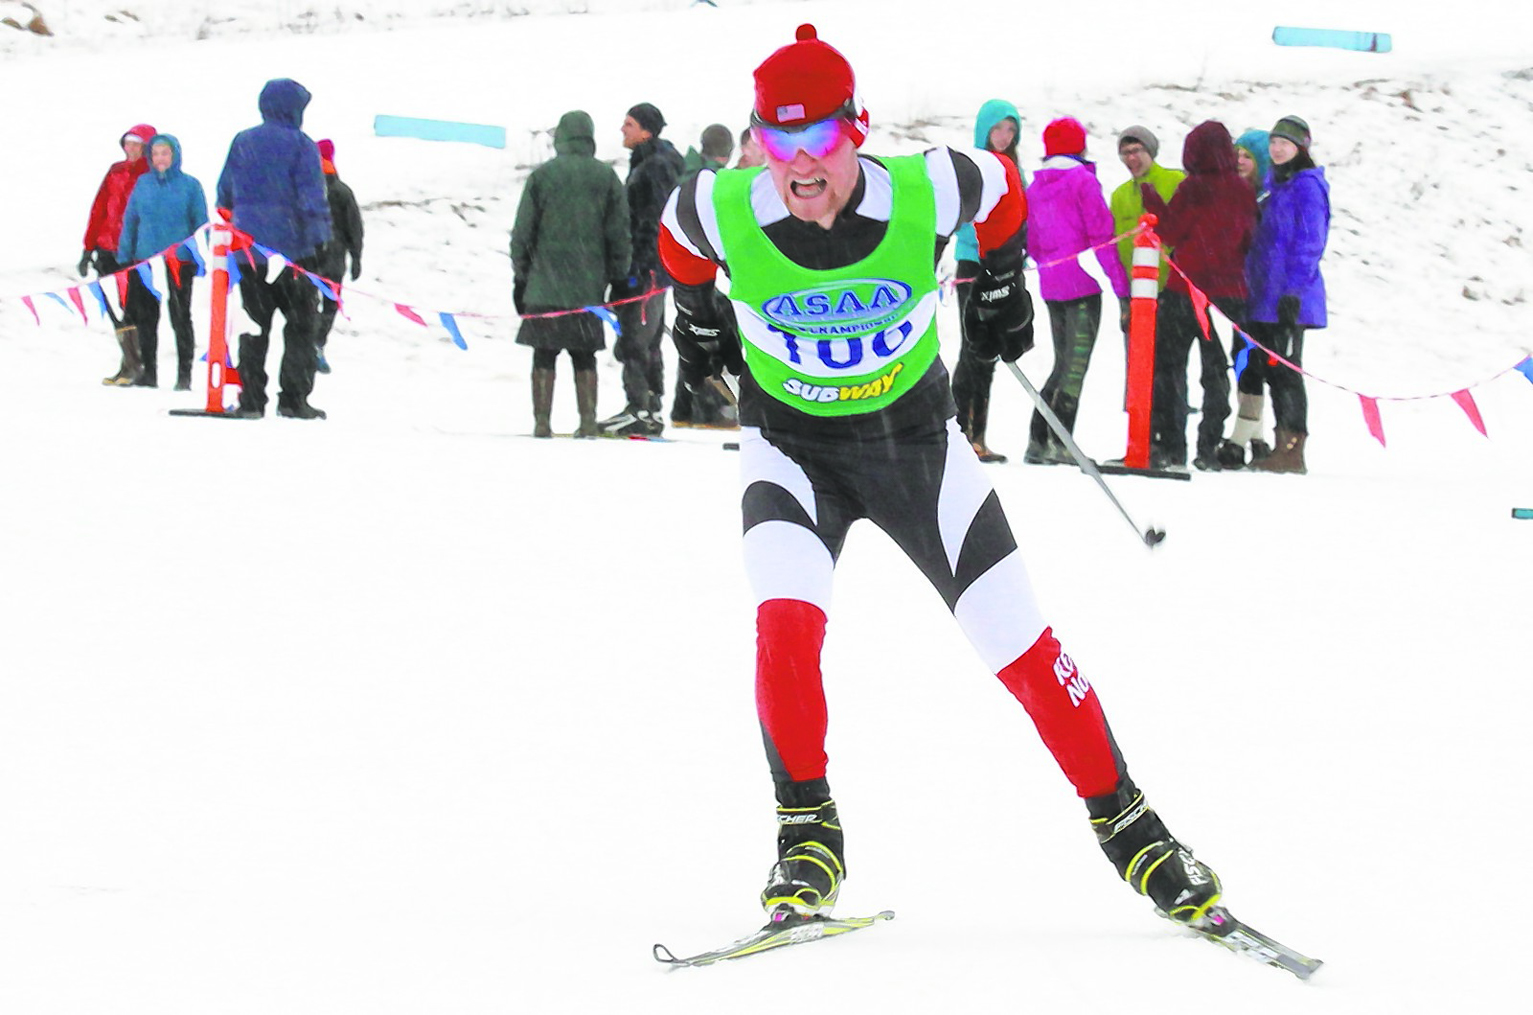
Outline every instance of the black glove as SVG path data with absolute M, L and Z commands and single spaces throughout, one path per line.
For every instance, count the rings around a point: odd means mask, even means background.
M 527 285 L 525 278 L 515 278 L 513 285 L 513 304 L 518 316 L 525 316 L 526 312 L 525 299 L 525 293 Z
M 359 277 L 361 272 L 359 257 L 353 257 L 351 266 L 350 277 L 352 281 L 356 281 Z
M 966 312 L 971 349 L 982 359 L 992 360 L 998 356 L 1006 362 L 1014 362 L 1033 346 L 1033 309 L 1031 300 L 1023 282 L 1023 266 L 1025 251 L 1025 236 L 1020 229 L 1012 239 L 986 256 L 971 290 Z
M 82 256 L 77 266 L 78 273 L 81 277 L 85 277 L 91 262 L 92 250 L 86 249 L 82 254 Z
M 708 378 L 720 376 L 725 368 L 736 374 L 744 373 L 743 353 L 732 306 L 727 299 L 718 293 L 711 281 L 699 286 L 673 285 L 673 293 L 677 315 L 671 330 L 678 357 L 678 371 L 689 392 L 698 393 L 708 387 Z
M 607 303 L 614 303 L 638 294 L 638 282 L 636 277 L 631 276 L 612 280 L 609 284 Z
M 1299 297 L 1292 295 L 1286 295 L 1279 298 L 1277 308 L 1278 324 L 1290 328 L 1297 326 L 1299 322 L 1300 303 Z
M 1128 335 L 1131 329 L 1132 317 L 1132 300 L 1123 296 L 1118 299 L 1120 311 L 1120 328 L 1124 335 Z

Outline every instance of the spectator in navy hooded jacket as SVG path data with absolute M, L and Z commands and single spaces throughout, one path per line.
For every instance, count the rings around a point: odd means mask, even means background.
M 150 171 L 139 178 L 129 198 L 124 215 L 117 253 L 118 262 L 131 265 L 169 251 L 176 261 L 167 264 L 167 292 L 162 294 L 167 302 L 177 350 L 177 390 L 189 390 L 195 341 L 190 307 L 193 279 L 197 272 L 197 260 L 184 241 L 209 221 L 202 183 L 182 171 L 181 145 L 175 136 L 156 133 L 149 142 Z M 142 365 L 138 386 L 157 387 L 157 333 L 161 305 L 136 271 L 128 275 L 129 316 L 136 322 Z
M 217 186 L 218 207 L 232 211 L 233 227 L 304 269 L 315 271 L 318 250 L 331 239 L 330 210 L 317 146 L 301 129 L 303 113 L 312 96 L 302 85 L 290 79 L 268 80 L 258 99 L 263 124 L 240 132 L 233 140 Z M 273 314 L 280 310 L 285 318 L 283 355 L 279 370 L 278 415 L 305 419 L 324 418 L 324 413 L 308 404 L 317 366 L 315 338 L 319 309 L 319 290 L 297 271 L 285 270 L 272 282 L 265 282 L 265 258 L 257 254 L 254 269 L 245 263 L 239 284 L 246 313 L 260 326 L 259 335 L 240 335 L 238 368 L 242 383 L 240 410 L 245 416 L 263 416 L 267 399 L 265 363 Z
M 1244 326 L 1247 291 L 1243 266 L 1257 222 L 1256 193 L 1239 175 L 1234 144 L 1224 124 L 1208 120 L 1192 129 L 1185 142 L 1182 157 L 1187 176 L 1167 203 L 1149 184 L 1141 187 L 1145 210 L 1158 216 L 1157 234 L 1173 251 L 1174 270 L 1159 301 L 1151 417 L 1152 457 L 1159 451 L 1163 465 L 1186 465 L 1187 365 L 1189 350 L 1196 344 L 1201 362 L 1202 409 L 1198 426 L 1195 465 L 1203 470 L 1219 470 L 1218 449 L 1230 410 L 1229 365 L 1205 308 L 1202 323 L 1189 293 L 1188 279 L 1234 324 Z

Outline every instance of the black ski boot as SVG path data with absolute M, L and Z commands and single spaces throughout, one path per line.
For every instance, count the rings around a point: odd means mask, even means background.
M 779 804 L 777 811 L 779 830 L 777 840 L 778 860 L 769 873 L 768 886 L 760 893 L 761 904 L 774 921 L 795 917 L 829 916 L 846 874 L 842 858 L 844 846 L 834 801 L 829 798 L 828 787 L 823 778 L 780 788 L 779 797 L 790 797 L 791 804 Z M 818 803 L 799 806 L 802 800 L 818 797 Z
M 1160 912 L 1176 923 L 1197 924 L 1219 900 L 1223 892 L 1217 875 L 1174 838 L 1131 781 L 1125 776 L 1115 793 L 1086 799 L 1087 807 L 1099 844 L 1120 875 L 1138 892 L 1151 898 Z

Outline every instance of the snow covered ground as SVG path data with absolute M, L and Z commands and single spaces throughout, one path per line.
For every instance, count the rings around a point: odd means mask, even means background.
M 194 41 L 195 4 L 145 6 L 132 37 L 80 0 L 38 5 L 65 37 L 0 41 L 12 156 L 0 168 L 0 725 L 0 1012 L 17 1013 L 769 1012 L 796 1005 L 836 1010 L 1053 1011 L 1442 1012 L 1519 991 L 1529 898 L 1518 797 L 1530 699 L 1526 636 L 1533 523 L 1509 519 L 1512 506 L 1533 506 L 1533 386 L 1507 369 L 1529 352 L 1532 55 L 1509 12 L 1442 21 L 1440 6 L 1412 4 L 1285 5 L 1283 22 L 1393 32 L 1389 57 L 1273 47 L 1271 10 L 1187 0 L 1175 24 L 1141 24 L 1126 6 L 1086 2 L 1042 12 L 1007 3 L 524 3 L 528 16 L 386 21 L 414 4 L 353 4 L 367 23 L 299 34 L 269 30 L 279 4 L 218 4 L 249 27 Z M 774 831 L 752 700 L 753 623 L 737 555 L 735 464 L 718 435 L 678 432 L 674 444 L 531 442 L 527 352 L 513 345 L 506 240 L 521 182 L 562 111 L 585 107 L 599 123 L 599 156 L 619 161 L 622 112 L 641 99 L 659 104 L 683 150 L 709 121 L 744 125 L 752 67 L 806 19 L 854 61 L 874 120 L 873 153 L 968 141 L 972 111 L 995 94 L 1019 104 L 1029 164 L 1048 118 L 1070 112 L 1087 122 L 1108 188 L 1124 179 L 1111 139 L 1127 123 L 1150 124 L 1174 166 L 1187 128 L 1213 116 L 1238 131 L 1292 112 L 1308 118 L 1333 188 L 1332 327 L 1309 342 L 1311 371 L 1382 399 L 1473 390 L 1489 439 L 1446 397 L 1381 402 L 1388 449 L 1369 437 L 1353 393 L 1312 382 L 1310 476 L 1196 475 L 1191 483 L 1113 482 L 1130 513 L 1170 534 L 1148 553 L 1083 475 L 1020 465 L 1028 404 L 1000 374 L 990 440 L 1015 461 L 992 469 L 1054 628 L 1098 689 L 1133 771 L 1174 830 L 1220 871 L 1234 912 L 1328 963 L 1308 986 L 1182 936 L 1115 880 L 1024 713 L 974 658 L 936 598 L 876 529 L 853 530 L 826 649 L 833 781 L 850 837 L 845 913 L 895 908 L 898 920 L 854 937 L 725 967 L 666 973 L 648 955 L 655 940 L 690 952 L 750 929 Z M 328 422 L 231 422 L 168 417 L 203 396 L 100 387 L 117 362 L 109 330 L 40 301 L 41 328 L 17 297 L 68 287 L 91 196 L 124 128 L 142 119 L 182 137 L 186 168 L 211 188 L 232 133 L 255 122 L 260 83 L 286 74 L 314 92 L 306 127 L 337 142 L 337 164 L 367 209 L 365 270 L 314 396 Z M 1106 330 L 1085 391 L 1079 437 L 1095 456 L 1123 450 L 1119 340 Z M 507 151 L 371 137 L 377 112 L 506 124 Z M 466 353 L 364 294 L 465 315 Z M 603 356 L 603 412 L 621 407 L 616 365 Z M 554 423 L 573 425 L 573 392 L 563 371 Z M 1036 381 L 1049 369 L 1042 348 L 1023 361 Z

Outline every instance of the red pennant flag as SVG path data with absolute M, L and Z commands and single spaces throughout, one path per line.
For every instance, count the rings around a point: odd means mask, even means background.
M 1387 447 L 1381 419 L 1376 399 L 1366 395 L 1359 394 L 1363 414 L 1370 433 L 1381 445 Z
M 127 269 L 114 273 L 114 278 L 117 284 L 120 305 L 126 309 L 128 290 L 128 286 Z
M 1464 389 L 1453 393 L 1451 397 L 1465 413 L 1478 431 L 1484 436 L 1488 436 L 1485 425 L 1477 406 L 1468 390 Z
M 181 284 L 181 280 L 180 273 L 183 261 L 176 257 L 173 249 L 165 254 L 165 262 L 169 270 L 175 286 L 179 288 Z
M 78 287 L 72 287 L 67 290 L 71 301 L 79 312 L 82 318 L 82 323 L 89 325 L 89 319 L 85 309 L 82 295 Z
M 411 308 L 403 304 L 396 303 L 395 308 L 404 317 L 422 326 L 426 326 L 426 322 Z
M 40 317 L 32 300 L 31 296 L 23 296 L 22 300 L 27 307 L 31 312 L 37 325 L 40 326 Z
M 1211 341 L 1208 319 L 1208 311 L 1209 301 L 1206 295 L 1188 281 L 1188 286 L 1190 299 L 1199 325 L 1202 333 L 1203 340 Z

